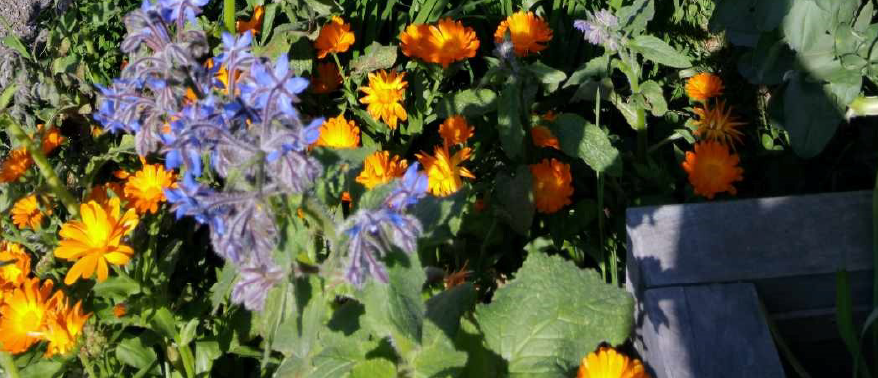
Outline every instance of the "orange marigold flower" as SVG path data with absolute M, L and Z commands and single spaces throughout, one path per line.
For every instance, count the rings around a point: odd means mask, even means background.
M 480 45 L 474 29 L 464 26 L 461 22 L 446 18 L 433 25 L 419 24 L 411 24 L 398 36 L 401 42 L 400 47 L 403 53 L 408 57 L 417 58 L 426 62 L 440 64 L 445 68 L 452 63 L 474 57 Z
M 71 220 L 63 225 L 59 234 L 62 239 L 59 246 L 54 251 L 55 256 L 67 260 L 78 260 L 68 272 L 65 278 L 65 284 L 70 285 L 81 277 L 88 279 L 97 271 L 97 282 L 103 282 L 108 276 L 108 263 L 116 265 L 126 265 L 134 253 L 132 248 L 122 243 L 122 238 L 136 227 L 138 220 L 135 210 L 130 208 L 125 214 L 120 214 L 120 201 L 118 197 L 114 197 L 104 206 L 92 201 L 80 206 L 82 221 Z
M 474 178 L 476 177 L 466 168 L 459 165 L 470 158 L 472 150 L 469 148 L 463 148 L 453 155 L 450 154 L 448 145 L 443 145 L 434 147 L 434 156 L 429 155 L 424 152 L 415 155 L 423 166 L 428 176 L 428 189 L 430 193 L 436 196 L 443 197 L 448 196 L 456 192 L 462 187 L 463 183 L 461 177 Z
M 342 84 L 343 80 L 335 63 L 329 62 L 317 63 L 316 73 L 312 75 L 312 80 L 311 91 L 314 93 L 323 94 L 333 92 Z
M 0 267 L 0 287 L 4 288 L 17 287 L 23 283 L 27 278 L 31 271 L 31 262 L 30 257 L 19 244 L 11 242 L 2 242 L 2 249 L 0 249 L 0 262 L 5 262 L 15 261 L 13 263 Z
M 343 19 L 337 16 L 333 16 L 331 21 L 321 28 L 318 38 L 314 41 L 314 46 L 318 51 L 317 55 L 318 59 L 323 59 L 328 53 L 341 53 L 346 52 L 355 41 L 355 37 L 354 33 L 350 31 L 350 25 L 346 23 Z
M 685 88 L 688 96 L 693 100 L 701 102 L 705 102 L 709 99 L 722 94 L 724 89 L 722 81 L 719 77 L 711 73 L 700 73 L 688 79 Z
M 389 182 L 395 178 L 402 177 L 409 166 L 406 160 L 400 160 L 399 156 L 390 157 L 390 151 L 378 151 L 366 157 L 362 172 L 356 177 L 355 181 L 364 185 L 366 188 L 371 189 L 379 185 Z
M 582 359 L 580 367 L 578 371 L 577 378 L 649 378 L 642 364 L 639 360 L 630 358 L 618 352 L 612 348 L 602 347 L 596 352 L 592 352 Z
M 716 193 L 727 192 L 733 195 L 737 192 L 733 186 L 734 182 L 743 180 L 743 169 L 738 166 L 740 159 L 737 154 L 730 154 L 728 147 L 715 141 L 705 141 L 696 143 L 694 152 L 686 152 L 685 160 L 681 165 L 688 174 L 689 181 L 694 188 L 695 193 L 713 200 Z
M 367 111 L 374 120 L 383 120 L 392 129 L 396 129 L 398 120 L 407 121 L 407 112 L 401 103 L 405 96 L 405 90 L 408 84 L 404 79 L 405 73 L 388 72 L 382 70 L 376 73 L 368 73 L 369 86 L 359 89 L 367 95 L 360 99 L 360 103 L 367 104 Z
M 13 206 L 11 212 L 13 224 L 15 224 L 19 229 L 23 229 L 29 227 L 34 230 L 40 230 L 43 216 L 39 206 L 36 195 L 29 195 L 17 201 Z
M 469 125 L 464 117 L 460 115 L 454 115 L 444 121 L 439 128 L 439 133 L 443 138 L 446 144 L 450 145 L 459 144 L 464 144 L 469 138 L 473 136 L 474 128 Z
M 62 136 L 59 129 L 57 127 L 53 127 L 45 132 L 42 139 L 41 145 L 41 149 L 43 153 L 47 155 L 49 154 L 66 141 L 66 137 Z
M 572 202 L 570 199 L 574 191 L 572 184 L 572 178 L 569 165 L 554 159 L 544 159 L 541 163 L 530 165 L 530 170 L 532 174 L 533 192 L 536 210 L 546 214 L 554 213 Z
M 348 191 L 344 191 L 341 195 L 341 201 L 344 202 L 351 203 L 352 201 L 352 199 L 349 192 Z
M 159 164 L 145 164 L 142 170 L 138 171 L 133 175 L 128 178 L 124 188 L 124 195 L 129 202 L 128 206 L 132 206 L 141 214 L 157 212 L 159 203 L 167 201 L 163 190 L 176 187 L 176 183 L 173 171 L 166 171 L 163 165 Z
M 532 140 L 534 145 L 538 147 L 549 147 L 560 151 L 560 144 L 558 138 L 554 136 L 550 129 L 544 126 L 535 126 L 531 128 L 531 134 Z
M 355 148 L 359 146 L 360 142 L 360 129 L 356 125 L 353 120 L 346 120 L 342 114 L 334 118 L 327 119 L 319 129 L 320 135 L 318 139 L 314 144 L 316 146 L 322 146 L 336 148 Z
M 49 280 L 44 281 L 41 286 L 38 278 L 25 279 L 22 284 L 6 297 L 4 303 L 0 307 L 0 311 L 3 315 L 0 319 L 0 343 L 2 343 L 2 350 L 14 354 L 23 353 L 40 339 L 40 332 L 45 325 L 47 309 L 47 303 L 53 287 L 53 282 Z
M 721 100 L 716 103 L 716 106 L 712 108 L 706 105 L 693 109 L 700 119 L 693 121 L 697 128 L 693 133 L 705 140 L 713 140 L 729 146 L 734 149 L 734 142 L 741 143 L 743 134 L 737 127 L 746 124 L 742 122 L 736 122 L 736 118 L 731 115 L 732 107 L 726 109 L 724 101 Z
M 123 303 L 118 303 L 120 304 L 116 304 L 113 308 L 113 314 L 118 318 L 124 317 L 127 313 L 127 305 Z
M 86 322 L 92 313 L 86 314 L 82 311 L 82 304 L 80 300 L 70 309 L 66 296 L 61 291 L 57 291 L 48 302 L 45 325 L 43 330 L 40 334 L 41 338 L 48 341 L 48 345 L 44 357 L 49 358 L 55 355 L 62 355 L 67 353 L 74 348 Z
M 552 39 L 553 33 L 546 22 L 542 18 L 535 16 L 533 12 L 529 12 L 519 11 L 508 17 L 503 21 L 500 24 L 494 35 L 495 43 L 502 43 L 507 30 L 509 32 L 516 56 L 523 57 L 527 56 L 531 53 L 537 53 L 547 48 L 545 44 Z
M 238 33 L 244 33 L 248 31 L 252 31 L 254 35 L 259 34 L 261 31 L 263 21 L 264 11 L 264 7 L 260 5 L 255 7 L 253 15 L 249 21 L 242 21 L 240 20 L 236 21 L 236 29 Z
M 103 129 L 100 127 L 96 125 L 91 125 L 90 132 L 91 136 L 94 138 L 98 138 L 103 133 Z
M 22 176 L 33 163 L 33 161 L 28 151 L 23 147 L 11 151 L 10 155 L 3 162 L 0 166 L 0 183 L 15 182 Z
M 541 117 L 542 121 L 553 122 L 557 119 L 557 115 L 553 110 L 549 110 L 549 111 L 542 115 Z
M 109 182 L 102 185 L 94 186 L 84 202 L 94 201 L 102 205 L 106 204 L 111 197 L 110 192 L 112 192 L 115 196 L 120 197 L 124 196 L 124 184 L 120 182 Z

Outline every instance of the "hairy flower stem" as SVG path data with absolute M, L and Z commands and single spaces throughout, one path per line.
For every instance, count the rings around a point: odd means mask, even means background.
M 20 142 L 27 149 L 38 168 L 41 174 L 46 181 L 49 188 L 64 205 L 68 212 L 74 217 L 79 217 L 79 209 L 78 202 L 66 188 L 57 175 L 43 153 L 39 145 L 32 140 L 21 128 L 16 122 L 7 117 L 8 123 L 7 123 L 10 134 Z

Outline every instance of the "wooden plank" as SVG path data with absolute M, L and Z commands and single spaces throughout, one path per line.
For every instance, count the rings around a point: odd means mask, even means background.
M 759 310 L 754 285 L 744 283 L 732 283 L 659 288 L 649 289 L 644 292 L 642 305 L 637 347 L 646 361 L 651 375 L 656 378 L 737 377 L 759 378 L 766 377 L 784 377 L 784 372 L 765 320 Z
M 627 265 L 632 287 L 636 292 L 645 288 L 684 284 L 748 281 L 768 278 L 832 273 L 843 267 L 850 271 L 867 270 L 872 267 L 871 248 L 871 191 L 757 199 L 723 202 L 635 208 L 627 210 L 627 227 L 629 242 Z

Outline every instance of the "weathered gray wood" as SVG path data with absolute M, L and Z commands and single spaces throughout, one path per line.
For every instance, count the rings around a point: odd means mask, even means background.
M 753 284 L 733 283 L 647 289 L 644 293 L 641 311 L 646 310 L 636 345 L 647 362 L 653 377 L 658 378 L 745 377 L 749 378 L 784 377 L 783 369 L 764 318 L 759 310 L 756 293 Z
M 871 269 L 871 193 L 866 191 L 698 204 L 672 205 L 628 209 L 627 226 L 629 245 L 627 265 L 634 289 L 684 284 L 745 281 L 769 278 L 833 273 L 842 267 L 852 271 Z

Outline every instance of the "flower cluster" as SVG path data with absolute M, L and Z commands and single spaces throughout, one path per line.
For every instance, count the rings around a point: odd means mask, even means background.
M 608 10 L 604 9 L 596 12 L 588 12 L 588 17 L 584 20 L 575 20 L 574 27 L 582 32 L 586 41 L 594 45 L 603 46 L 608 50 L 615 51 L 619 48 L 622 37 L 617 17 Z
M 0 183 L 9 183 L 17 181 L 21 178 L 34 163 L 33 159 L 26 147 L 20 147 L 11 151 L 9 155 L 0 165 Z M 40 148 L 43 154 L 48 155 L 66 141 L 66 137 L 62 136 L 58 127 L 53 127 L 47 130 L 43 130 L 43 125 L 38 125 L 37 130 L 41 134 L 40 141 Z
M 82 310 L 82 303 L 78 302 L 71 307 L 63 291 L 52 292 L 54 283 L 49 279 L 42 282 L 36 277 L 29 277 L 31 273 L 31 261 L 29 255 L 20 245 L 4 241 L 0 247 L 0 261 L 5 264 L 0 269 L 0 343 L 3 351 L 15 354 L 23 353 L 36 343 L 42 341 L 48 341 L 45 357 L 69 353 L 76 344 L 85 323 L 92 314 L 85 314 Z

